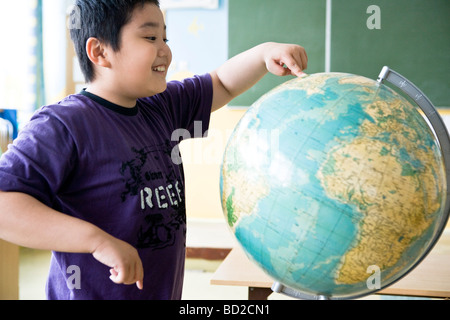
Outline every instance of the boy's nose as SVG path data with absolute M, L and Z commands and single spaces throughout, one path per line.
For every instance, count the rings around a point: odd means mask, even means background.
M 171 56 L 171 50 L 167 44 L 165 43 L 159 48 L 158 52 L 158 56 L 161 57 Z

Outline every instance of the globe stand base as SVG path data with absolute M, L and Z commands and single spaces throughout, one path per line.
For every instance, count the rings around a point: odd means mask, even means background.
M 276 293 L 280 293 L 293 298 L 304 300 L 331 300 L 331 298 L 327 296 L 323 295 L 310 295 L 306 294 L 285 286 L 279 282 L 275 282 L 272 287 L 272 291 Z

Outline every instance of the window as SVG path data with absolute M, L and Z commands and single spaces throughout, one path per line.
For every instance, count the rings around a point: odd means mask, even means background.
M 43 78 L 42 67 L 42 23 L 41 14 L 42 0 L 22 0 L 20 1 L 0 1 L 0 31 L 2 47 L 0 51 L 0 109 L 15 109 L 18 111 L 19 121 L 24 118 L 28 118 L 34 111 L 38 105 L 44 101 Z

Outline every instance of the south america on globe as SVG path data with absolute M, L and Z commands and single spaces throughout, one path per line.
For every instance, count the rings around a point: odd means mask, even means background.
M 236 128 L 226 148 L 221 171 L 220 187 L 223 211 L 232 231 L 249 258 L 275 280 L 289 287 L 309 295 L 317 295 L 342 299 L 365 296 L 389 285 L 405 275 L 429 250 L 443 221 L 447 182 L 442 152 L 432 130 L 419 111 L 405 98 L 387 86 L 364 77 L 340 73 L 322 73 L 289 81 L 266 94 L 249 109 Z M 374 288 L 367 283 L 374 272 L 379 272 L 380 287 Z

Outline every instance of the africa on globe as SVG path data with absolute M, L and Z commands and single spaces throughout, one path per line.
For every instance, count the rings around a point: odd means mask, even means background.
M 407 273 L 429 250 L 441 225 L 447 198 L 445 166 L 441 149 L 428 123 L 417 109 L 405 98 L 387 86 L 364 77 L 340 73 L 323 73 L 289 81 L 266 94 L 249 109 L 236 128 L 226 149 L 222 166 L 220 186 L 224 214 L 234 235 L 248 256 L 277 282 L 309 295 L 318 295 L 335 298 L 353 298 L 368 295 L 378 290 L 366 284 L 374 269 L 380 271 L 381 289 L 396 281 Z

